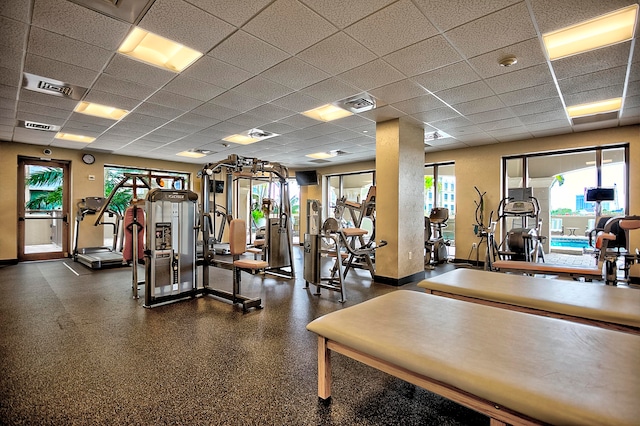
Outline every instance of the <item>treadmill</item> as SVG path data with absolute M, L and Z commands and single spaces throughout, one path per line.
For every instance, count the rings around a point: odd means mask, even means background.
M 119 234 L 122 221 L 122 216 L 117 212 L 111 209 L 105 208 L 107 199 L 100 197 L 87 197 L 77 203 L 77 211 L 75 223 L 75 235 L 73 255 L 74 261 L 78 262 L 92 269 L 100 269 L 112 267 L 117 267 L 125 265 L 122 253 L 117 250 L 117 245 L 119 238 Z M 113 226 L 113 242 L 111 247 L 106 246 L 78 248 L 78 239 L 80 226 L 80 222 L 88 215 L 94 215 L 98 213 L 102 213 L 94 225 Z M 109 217 L 115 217 L 115 222 L 105 222 L 101 221 L 104 213 L 107 213 Z

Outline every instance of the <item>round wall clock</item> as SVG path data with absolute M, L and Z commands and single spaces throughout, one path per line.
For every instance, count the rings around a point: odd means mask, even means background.
M 95 161 L 95 157 L 91 154 L 84 154 L 82 157 L 82 161 L 86 164 L 93 164 Z

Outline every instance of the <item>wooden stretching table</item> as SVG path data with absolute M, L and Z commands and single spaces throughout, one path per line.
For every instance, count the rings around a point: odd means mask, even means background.
M 406 290 L 397 290 L 383 296 L 328 314 L 309 323 L 306 328 L 318 335 L 318 396 L 323 399 L 331 398 L 331 352 L 337 352 L 433 392 L 489 416 L 492 425 L 525 424 L 636 425 L 640 416 L 640 405 L 637 399 L 640 394 L 640 340 L 638 336 L 557 319 L 532 315 Z
M 418 285 L 431 294 L 523 312 L 563 319 L 640 335 L 640 291 L 636 289 L 565 280 L 549 279 L 461 268 L 422 281 Z

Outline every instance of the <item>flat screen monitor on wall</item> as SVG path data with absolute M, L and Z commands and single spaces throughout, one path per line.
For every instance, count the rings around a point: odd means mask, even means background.
M 316 170 L 310 170 L 306 171 L 298 171 L 294 174 L 298 185 L 300 186 L 317 185 L 318 183 L 318 176 Z
M 585 201 L 590 202 L 611 201 L 615 201 L 615 193 L 614 188 L 587 188 L 585 192 Z

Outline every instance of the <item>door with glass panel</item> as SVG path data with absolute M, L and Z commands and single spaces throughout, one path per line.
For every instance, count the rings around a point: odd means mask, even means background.
M 69 166 L 67 162 L 49 161 L 26 158 L 19 158 L 18 177 L 18 261 L 58 259 L 68 257 L 69 251 Z

